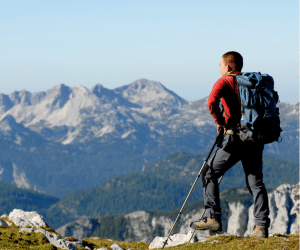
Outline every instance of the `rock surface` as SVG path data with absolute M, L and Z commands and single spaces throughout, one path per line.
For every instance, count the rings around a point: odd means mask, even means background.
M 283 184 L 268 194 L 270 207 L 270 215 L 271 223 L 269 233 L 271 235 L 276 233 L 285 234 L 292 234 L 300 231 L 300 227 L 299 223 L 300 217 L 299 210 L 300 206 L 299 193 L 299 184 L 295 185 Z M 174 214 L 172 218 L 168 215 L 156 215 L 154 213 L 143 211 L 137 211 L 123 216 L 127 221 L 126 227 L 127 229 L 127 235 L 124 240 L 131 242 L 136 241 L 151 242 L 154 237 L 157 245 L 161 244 L 169 232 L 174 222 Z M 228 214 L 228 220 L 223 222 L 223 228 L 224 232 L 231 235 L 244 236 L 248 235 L 252 231 L 254 224 L 252 200 L 245 201 L 231 202 L 226 203 L 228 208 L 224 213 Z M 92 227 L 91 220 L 100 224 L 100 218 L 96 219 L 86 218 L 83 220 L 78 220 L 64 226 L 57 230 L 62 236 L 72 236 L 80 239 L 84 237 L 88 237 L 93 235 L 93 230 L 98 227 L 95 222 Z M 203 212 L 203 208 L 197 208 L 186 212 L 184 210 L 178 223 L 179 229 L 173 234 L 178 233 L 176 237 L 176 241 L 185 242 L 187 234 L 190 230 L 190 223 L 198 220 Z M 202 240 L 210 234 L 206 231 L 196 231 L 195 240 Z M 246 192 L 245 190 L 237 190 L 241 193 Z M 154 236 L 161 236 L 156 238 Z
M 93 219 L 86 217 L 85 217 L 80 218 L 80 219 L 65 225 L 56 230 L 58 233 L 64 236 L 71 236 L 77 239 L 87 238 L 91 237 L 93 232 L 96 228 L 96 227 L 100 225 L 99 221 L 97 219 Z
M 163 246 L 166 248 L 166 247 L 170 247 L 179 245 L 190 242 L 191 243 L 197 242 L 201 241 L 202 242 L 206 240 L 208 238 L 204 237 L 198 238 L 197 237 L 193 235 L 193 230 L 191 230 L 186 234 L 177 234 L 171 235 L 167 241 L 167 243 L 166 241 L 167 237 L 155 237 L 155 238 L 151 243 L 149 247 L 149 249 L 162 248 Z M 165 247 L 164 244 L 165 242 L 166 242 Z
M 43 217 L 36 212 L 25 212 L 22 210 L 18 209 L 14 209 L 9 215 L 8 217 L 15 225 L 20 226 L 24 228 L 27 226 L 32 227 L 46 227 L 47 225 Z
M 298 233 L 300 229 L 299 221 L 300 217 L 300 213 L 299 184 L 295 185 L 284 184 L 280 186 L 268 195 L 270 207 L 270 216 L 271 222 L 269 232 L 270 236 L 276 233 L 283 234 L 291 234 Z M 166 240 L 169 231 L 173 224 L 172 220 L 165 216 L 153 217 L 150 212 L 138 211 L 124 216 L 131 223 L 127 227 L 131 227 L 129 231 L 131 235 L 136 235 L 135 241 L 149 241 L 152 233 L 159 228 L 164 237 L 156 236 L 150 245 L 148 249 L 161 248 Z M 77 249 L 77 246 L 83 246 L 82 241 L 72 242 L 63 239 L 58 235 L 52 232 L 46 230 L 47 224 L 43 217 L 36 212 L 28 212 L 18 209 L 14 209 L 8 216 L 8 219 L 16 225 L 21 227 L 19 231 L 24 233 L 27 232 L 43 233 L 48 241 L 55 246 L 64 249 Z M 239 202 L 228 203 L 229 212 L 228 225 L 224 233 L 232 235 L 245 236 L 250 233 L 254 225 L 253 210 L 253 205 L 244 205 L 247 203 L 238 201 Z M 182 214 L 182 222 L 180 225 L 179 233 L 170 236 L 165 247 L 175 246 L 189 242 L 202 242 L 207 240 L 208 231 L 201 232 L 197 230 L 195 234 L 190 230 L 189 225 L 192 221 L 198 220 L 204 209 L 198 209 L 197 211 L 193 210 L 185 214 Z M 95 229 L 101 224 L 100 220 L 84 217 L 70 225 L 70 223 L 59 229 L 62 234 L 68 232 L 72 234 L 66 236 L 79 236 L 90 237 Z M 113 244 L 109 247 L 114 250 L 125 250 L 117 244 Z M 0 226 L 8 226 L 10 222 L 7 223 L 0 219 Z M 108 250 L 105 247 L 94 250 Z M 2 218 L 8 215 L 4 215 L 0 217 Z
M 114 244 L 110 246 L 112 250 L 125 250 L 117 244 Z
M 43 217 L 36 212 L 34 211 L 30 212 L 26 212 L 22 210 L 18 209 L 15 209 L 8 215 L 8 219 L 14 223 L 16 225 L 21 227 L 19 231 L 23 233 L 28 232 L 42 233 L 46 237 L 50 244 L 52 244 L 57 247 L 64 249 L 70 249 L 75 250 L 76 248 L 77 250 L 76 245 L 82 245 L 82 241 L 74 242 L 70 242 L 63 239 L 58 235 L 52 232 L 45 230 L 45 226 L 46 228 L 48 226 L 46 222 Z
M 268 195 L 270 208 L 270 218 L 271 222 L 269 230 L 269 234 L 270 236 L 277 233 L 282 234 L 292 234 L 300 232 L 300 213 L 299 184 L 295 185 L 283 184 Z M 250 208 L 239 202 L 235 203 L 229 203 L 228 205 L 231 212 L 231 215 L 228 220 L 227 234 L 242 236 L 247 236 L 252 230 L 254 225 L 253 204 Z M 191 230 L 188 234 L 179 234 L 171 236 L 166 246 L 174 246 L 188 242 L 187 238 L 191 234 Z M 158 248 L 162 247 L 166 237 L 157 237 L 150 243 L 149 249 Z M 205 241 L 205 237 L 201 237 L 200 241 Z M 195 241 L 199 241 L 196 236 Z
M 9 225 L 7 223 L 0 219 L 0 226 L 8 227 L 7 226 Z

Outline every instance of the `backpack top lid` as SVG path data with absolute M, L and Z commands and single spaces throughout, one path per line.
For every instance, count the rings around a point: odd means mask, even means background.
M 252 88 L 263 88 L 267 87 L 269 89 L 273 91 L 274 89 L 274 82 L 273 77 L 267 74 L 262 74 L 259 72 L 247 72 L 245 73 L 241 73 L 240 75 L 236 75 L 236 77 L 240 85 L 244 85 L 244 86 Z

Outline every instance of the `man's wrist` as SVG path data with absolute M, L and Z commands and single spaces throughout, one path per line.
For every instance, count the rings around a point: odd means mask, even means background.
M 225 125 L 217 125 L 217 132 L 220 133 L 222 131 L 225 135 L 226 130 L 227 130 Z

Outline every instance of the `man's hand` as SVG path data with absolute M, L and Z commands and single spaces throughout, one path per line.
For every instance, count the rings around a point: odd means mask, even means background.
M 225 134 L 227 130 L 226 127 L 227 126 L 223 126 L 219 125 L 217 127 L 217 131 L 218 135 L 223 129 L 223 133 Z

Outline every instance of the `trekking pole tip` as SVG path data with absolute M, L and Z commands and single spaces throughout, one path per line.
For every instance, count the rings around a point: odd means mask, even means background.
M 164 243 L 162 247 L 163 250 L 164 248 L 167 243 L 168 238 L 167 240 L 166 238 L 166 241 L 162 242 Z

